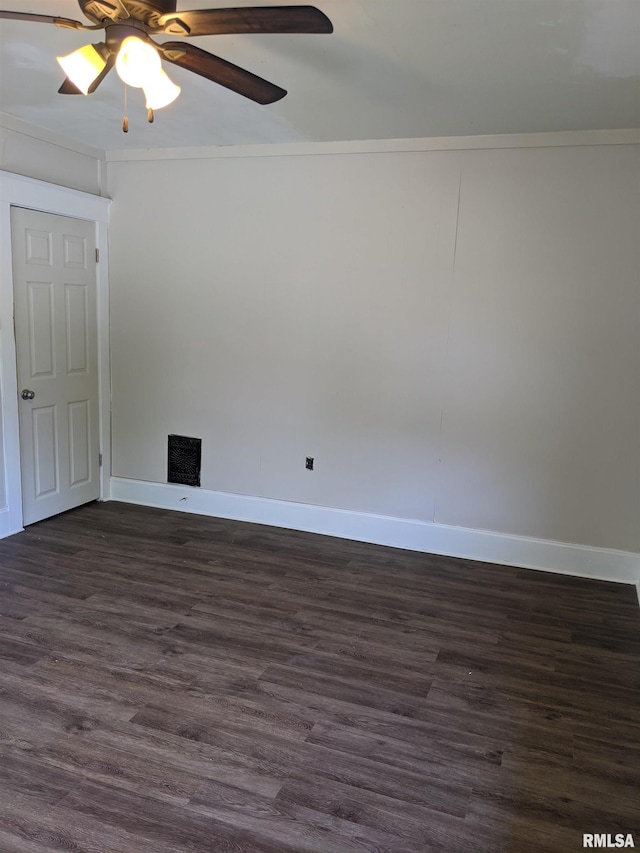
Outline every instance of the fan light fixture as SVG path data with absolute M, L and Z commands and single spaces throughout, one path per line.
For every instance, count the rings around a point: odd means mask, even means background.
M 143 89 L 146 99 L 146 108 L 152 110 L 157 110 L 173 102 L 177 97 L 181 91 L 181 87 L 173 83 L 164 70 L 160 69 L 159 73 L 149 81 L 144 84 Z
M 147 109 L 156 110 L 168 105 L 175 100 L 182 89 L 172 82 L 161 66 L 160 58 L 155 48 L 149 44 L 134 36 L 123 39 L 116 61 L 116 71 L 125 84 L 137 88 L 142 88 L 145 94 Z
M 117 73 L 125 84 L 135 88 L 142 88 L 145 94 L 147 109 L 156 110 L 168 105 L 176 99 L 182 89 L 173 83 L 162 68 L 159 54 L 152 45 L 134 36 L 129 36 L 122 41 L 115 63 Z M 58 57 L 58 61 L 73 84 L 86 95 L 91 85 L 104 70 L 106 63 L 93 45 L 87 45 L 64 57 Z
M 129 36 L 123 40 L 118 53 L 115 66 L 118 74 L 125 84 L 140 89 L 156 76 L 161 71 L 161 62 L 157 51 L 149 44 L 134 36 Z
M 105 68 L 106 62 L 91 43 L 70 54 L 57 58 L 67 77 L 83 94 L 87 95 L 89 88 Z

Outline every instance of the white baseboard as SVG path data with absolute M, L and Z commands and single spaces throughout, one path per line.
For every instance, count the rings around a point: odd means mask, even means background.
M 119 501 L 310 532 L 410 550 L 567 574 L 584 577 L 638 585 L 640 598 L 640 554 L 502 534 L 491 532 L 344 510 L 172 485 L 111 477 L 111 499 Z
M 11 512 L 9 506 L 0 507 L 0 539 L 2 539 L 22 531 L 23 527 L 16 524 L 15 514 Z

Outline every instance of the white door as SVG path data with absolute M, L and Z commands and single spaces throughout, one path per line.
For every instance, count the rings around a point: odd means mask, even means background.
M 20 433 L 23 504 L 23 523 L 27 525 L 95 499 L 99 496 L 99 411 L 97 347 L 95 227 L 91 222 L 13 207 L 11 216 Z

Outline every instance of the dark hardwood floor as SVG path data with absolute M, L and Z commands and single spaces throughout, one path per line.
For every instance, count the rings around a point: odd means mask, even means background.
M 115 503 L 93 504 L 38 524 L 0 543 L 0 850 L 4 853 L 418 853 L 532 853 L 581 851 L 584 833 L 631 833 L 640 847 L 640 615 L 633 587 L 419 554 L 306 534 Z

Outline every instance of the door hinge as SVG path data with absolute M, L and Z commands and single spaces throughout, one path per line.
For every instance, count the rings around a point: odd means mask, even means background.
M 95 251 L 95 260 L 97 264 L 99 261 L 99 248 L 96 248 Z
M 103 463 L 103 456 L 102 452 L 100 452 L 98 461 L 99 463 L 99 467 L 102 467 Z

